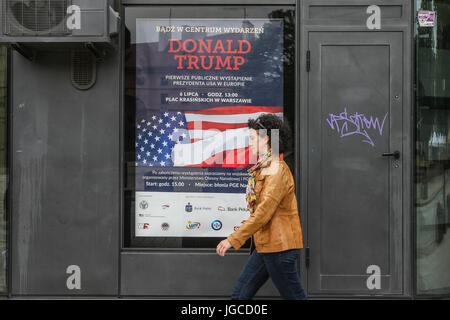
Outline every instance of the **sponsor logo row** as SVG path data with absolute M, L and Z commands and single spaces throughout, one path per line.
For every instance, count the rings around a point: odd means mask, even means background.
M 209 212 L 213 211 L 222 212 L 248 212 L 248 209 L 246 207 L 232 206 L 217 206 L 217 208 L 205 206 L 195 206 L 190 203 L 192 202 L 188 202 L 185 206 L 185 212 L 190 213 L 190 212 L 199 211 Z M 150 206 L 150 205 L 147 200 L 143 200 L 139 202 L 139 207 L 143 210 L 147 210 Z M 160 206 L 164 210 L 169 209 L 171 205 L 167 204 L 164 204 Z
M 197 230 L 204 227 L 201 222 L 191 221 L 187 221 L 185 228 L 187 230 Z M 210 225 L 208 227 L 215 231 L 218 231 L 222 229 L 223 225 L 223 224 L 220 220 L 216 219 L 217 220 L 212 221 Z M 136 228 L 143 230 L 148 230 L 152 227 L 154 227 L 154 224 L 146 223 L 138 223 Z M 161 230 L 166 231 L 170 229 L 170 227 L 169 223 L 165 222 L 160 225 Z M 234 231 L 236 231 L 240 226 L 234 226 Z M 242 222 L 241 220 L 241 225 L 246 221 L 247 220 L 243 220 Z

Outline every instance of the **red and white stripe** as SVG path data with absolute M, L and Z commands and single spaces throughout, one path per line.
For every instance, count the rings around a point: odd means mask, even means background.
M 186 111 L 185 114 L 188 129 L 191 140 L 191 144 L 175 144 L 173 156 L 174 166 L 211 166 L 234 167 L 246 167 L 251 163 L 255 163 L 254 159 L 249 158 L 255 156 L 250 154 L 248 146 L 248 128 L 247 123 L 249 119 L 255 119 L 262 114 L 271 113 L 282 117 L 283 113 L 283 107 L 251 106 L 229 106 L 225 107 L 217 107 L 196 111 Z

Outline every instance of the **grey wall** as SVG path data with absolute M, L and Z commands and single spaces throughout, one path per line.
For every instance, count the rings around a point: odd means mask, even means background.
M 119 53 L 112 54 L 97 66 L 97 83 L 89 91 L 80 91 L 72 87 L 70 80 L 70 54 L 66 52 L 40 53 L 36 61 L 30 62 L 14 51 L 12 55 L 11 104 L 12 201 L 11 205 L 12 231 L 11 246 L 12 295 L 118 295 L 119 203 L 120 199 L 119 186 L 119 143 L 120 139 L 119 124 Z M 78 265 L 81 270 L 81 289 L 69 290 L 66 286 L 67 275 L 66 270 L 69 265 Z
M 131 295 L 183 294 L 188 295 L 208 294 L 214 296 L 229 293 L 233 283 L 224 283 L 213 270 L 224 270 L 231 268 L 235 280 L 247 256 L 238 254 L 226 264 L 209 254 L 193 253 L 177 254 L 138 252 L 124 252 L 120 258 L 120 231 L 121 191 L 120 169 L 121 111 L 120 62 L 119 53 L 112 54 L 104 61 L 98 64 L 97 84 L 89 91 L 77 91 L 70 83 L 70 56 L 68 52 L 42 53 L 35 62 L 30 62 L 14 51 L 12 55 L 11 104 L 11 221 L 11 281 L 12 295 L 119 295 L 119 277 L 122 281 L 120 294 Z M 305 57 L 309 32 L 326 31 L 361 31 L 365 26 L 360 26 L 361 11 L 351 11 L 349 18 L 337 26 L 330 23 L 340 13 L 329 7 L 324 11 L 312 10 L 311 15 L 304 13 L 307 5 L 311 3 L 328 5 L 332 3 L 368 5 L 392 1 L 349 0 L 345 1 L 298 1 L 300 12 L 307 21 L 298 24 L 299 110 L 298 118 L 300 137 L 298 156 L 302 161 L 298 185 L 302 195 L 299 201 L 306 246 L 311 245 L 308 224 L 308 172 L 308 76 L 305 72 Z M 404 119 L 404 158 L 409 160 L 404 163 L 403 214 L 397 224 L 403 227 L 403 245 L 402 294 L 410 295 L 410 199 L 411 155 L 410 100 L 406 95 Z M 412 69 L 409 46 L 411 42 L 409 31 L 410 21 L 406 17 L 399 28 L 391 24 L 385 31 L 405 31 L 402 43 L 406 53 L 403 74 L 407 80 Z M 81 289 L 68 290 L 66 286 L 67 275 L 66 270 L 69 265 L 78 265 L 81 269 Z M 187 263 L 188 268 L 179 278 L 192 276 L 182 289 L 171 279 L 170 266 Z M 404 1 L 393 0 L 396 6 L 387 9 L 392 23 Z M 276 293 L 271 283 L 262 290 L 261 295 L 270 296 Z M 405 80 L 403 90 L 408 96 L 411 83 Z M 302 258 L 302 281 L 308 279 Z M 204 264 L 209 268 L 202 280 L 201 268 Z M 145 2 L 128 0 L 128 4 Z M 339 296 L 352 295 L 343 291 Z M 121 258 L 122 272 L 118 266 Z M 148 270 L 155 272 L 149 277 Z

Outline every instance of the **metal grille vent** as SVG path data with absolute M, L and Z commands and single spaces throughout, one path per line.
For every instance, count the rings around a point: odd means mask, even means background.
M 73 51 L 71 55 L 71 80 L 74 87 L 80 90 L 86 90 L 90 88 L 95 84 L 96 80 L 96 59 L 90 51 L 81 50 L 79 51 Z
M 4 10 L 5 34 L 12 35 L 18 35 L 22 36 L 27 35 L 44 35 L 53 36 L 71 34 L 67 28 L 66 23 L 67 9 L 71 4 L 72 0 L 6 0 Z

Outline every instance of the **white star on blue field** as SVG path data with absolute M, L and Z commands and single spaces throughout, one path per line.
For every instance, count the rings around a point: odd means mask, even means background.
M 187 128 L 186 119 L 183 112 L 168 111 L 158 115 L 154 115 L 147 119 L 142 119 L 136 123 L 136 166 L 173 166 L 172 153 L 173 148 L 176 143 L 173 139 L 174 137 L 184 141 L 190 141 Z

